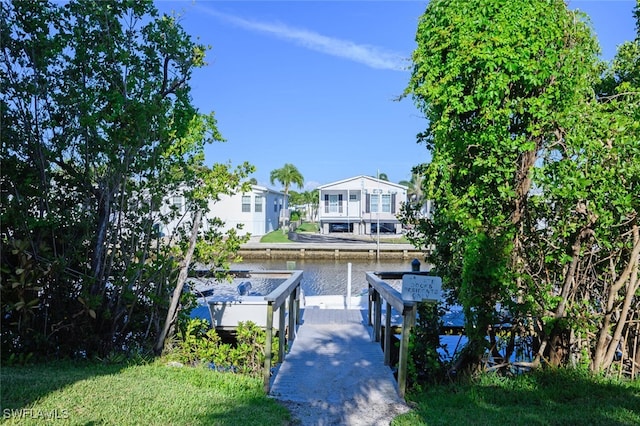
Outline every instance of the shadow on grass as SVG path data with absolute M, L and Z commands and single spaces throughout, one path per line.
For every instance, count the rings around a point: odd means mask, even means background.
M 261 380 L 238 375 L 220 373 L 204 368 L 174 367 L 160 361 L 152 364 L 131 366 L 84 363 L 59 362 L 29 366 L 2 368 L 2 417 L 9 424 L 32 425 L 41 424 L 43 420 L 65 420 L 73 424 L 213 425 L 286 425 L 290 418 L 286 409 L 264 395 Z
M 0 370 L 0 405 L 4 411 L 9 410 L 19 411 L 42 399 L 49 394 L 62 389 L 79 381 L 98 376 L 116 374 L 122 369 L 128 367 L 124 364 L 105 364 L 96 362 L 84 361 L 58 360 L 27 365 L 9 366 L 2 366 Z
M 394 425 L 424 424 L 435 425 L 454 424 L 477 425 L 498 424 L 521 425 L 635 425 L 640 424 L 640 381 L 630 382 L 621 382 L 589 377 L 588 374 L 574 371 L 544 371 L 513 379 L 494 377 L 485 378 L 474 384 L 437 386 L 419 395 L 411 395 L 410 398 L 415 405 L 413 412 L 399 419 Z

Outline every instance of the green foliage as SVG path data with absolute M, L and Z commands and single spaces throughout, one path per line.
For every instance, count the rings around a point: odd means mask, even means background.
M 414 226 L 408 237 L 415 245 L 435 247 L 431 260 L 455 299 L 464 306 L 471 351 L 470 363 L 480 363 L 479 354 L 494 343 L 492 333 L 496 306 L 500 305 L 512 314 L 513 334 L 532 339 L 538 359 L 556 365 L 585 362 L 576 357 L 586 345 L 594 371 L 609 366 L 629 320 L 637 316 L 639 282 L 636 271 L 640 257 L 640 232 L 638 228 L 640 167 L 632 158 L 640 156 L 639 40 L 623 44 L 609 69 L 597 60 L 598 48 L 585 16 L 569 10 L 563 0 L 506 2 L 495 0 L 431 0 L 418 26 L 411 79 L 407 90 L 428 120 L 428 127 L 419 137 L 432 152 L 432 163 L 417 167 L 424 178 L 425 197 L 435 201 L 436 213 L 432 218 L 420 216 L 417 205 L 407 204 L 403 210 L 403 222 Z
M 229 371 L 256 376 L 262 375 L 265 357 L 266 332 L 251 321 L 237 323 L 235 342 L 223 342 L 215 329 L 211 328 L 209 322 L 203 319 L 189 319 L 182 324 L 179 341 L 170 356 L 175 358 L 184 363 L 192 365 L 205 364 L 211 364 L 217 371 Z M 279 338 L 274 338 L 272 346 L 274 353 L 274 362 L 277 362 Z
M 5 356 L 2 360 L 2 365 L 5 367 L 20 365 L 27 365 L 31 364 L 34 358 L 33 353 L 17 352 L 10 352 L 8 356 Z M 2 347 L 7 347 L 6 345 Z
M 442 328 L 441 313 L 437 304 L 423 302 L 418 304 L 417 311 L 417 320 L 415 326 L 411 330 L 409 345 L 408 380 L 408 387 L 411 392 L 419 393 L 431 385 L 444 382 L 447 376 L 448 362 L 439 354 L 439 349 L 443 349 L 440 343 L 440 338 Z
M 288 194 L 290 186 L 294 184 L 299 187 L 302 188 L 304 184 L 304 179 L 302 175 L 296 167 L 293 164 L 287 163 L 281 168 L 272 170 L 270 174 L 270 180 L 271 184 L 278 182 L 284 186 L 284 190 L 285 194 Z
M 296 232 L 314 232 L 314 233 L 319 231 L 319 226 L 317 223 L 303 222 L 297 229 L 296 227 Z
M 194 364 L 213 361 L 215 355 L 218 351 L 218 347 L 222 344 L 220 338 L 214 329 L 210 325 L 208 321 L 203 319 L 188 319 L 180 333 L 181 338 L 178 344 L 177 353 L 178 359 L 182 362 L 189 364 Z
M 213 114 L 201 114 L 191 103 L 189 81 L 194 68 L 203 66 L 206 47 L 194 41 L 173 17 L 159 15 L 151 0 L 95 2 L 80 0 L 67 2 L 4 2 L 0 11 L 0 77 L 4 85 L 0 98 L 0 121 L 2 125 L 3 171 L 0 181 L 0 211 L 2 255 L 3 340 L 16 350 L 47 356 L 107 357 L 110 353 L 149 346 L 159 332 L 159 318 L 165 317 L 184 252 L 179 244 L 192 219 L 183 213 L 208 208 L 208 201 L 242 189 L 241 183 L 253 167 L 245 163 L 233 169 L 228 163 L 204 167 L 204 146 L 222 140 Z M 195 255 L 220 267 L 235 259 L 235 251 L 244 239 L 235 233 L 222 234 L 215 229 L 219 222 L 209 227 Z M 185 197 L 184 211 L 164 205 L 173 194 Z M 157 232 L 169 223 L 180 224 L 174 234 L 161 239 Z

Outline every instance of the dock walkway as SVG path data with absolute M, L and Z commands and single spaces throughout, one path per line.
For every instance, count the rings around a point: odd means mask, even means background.
M 305 426 L 323 426 L 332 425 L 361 426 L 388 425 L 394 417 L 409 410 L 404 400 L 399 397 L 397 384 L 390 368 L 384 365 L 383 353 L 379 343 L 371 339 L 371 328 L 366 325 L 366 311 L 355 309 L 323 309 L 308 307 L 301 312 L 302 322 L 290 351 L 272 379 L 270 395 L 290 409 L 298 424 Z

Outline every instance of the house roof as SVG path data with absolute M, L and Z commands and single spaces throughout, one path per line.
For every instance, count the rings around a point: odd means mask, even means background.
M 284 195 L 284 192 L 278 191 L 262 186 L 256 185 L 252 185 L 252 190 L 253 192 L 270 193 L 278 195 Z
M 317 189 L 321 190 L 326 189 L 330 187 L 338 185 L 342 185 L 351 181 L 358 181 L 362 179 L 365 179 L 375 183 L 381 185 L 396 187 L 402 190 L 407 190 L 407 186 L 399 184 L 365 175 L 357 176 L 333 182 L 318 186 Z

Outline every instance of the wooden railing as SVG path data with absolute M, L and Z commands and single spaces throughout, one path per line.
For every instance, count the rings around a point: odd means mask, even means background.
M 278 310 L 279 318 L 279 328 L 278 333 L 280 341 L 279 348 L 279 359 L 281 363 L 284 360 L 286 347 L 290 347 L 295 337 L 297 326 L 300 326 L 300 307 L 302 271 L 297 270 L 293 271 L 251 271 L 251 277 L 281 278 L 286 278 L 286 280 L 264 298 L 267 303 L 266 334 L 264 372 L 264 389 L 267 394 L 270 390 L 270 385 L 271 371 L 273 360 L 273 325 L 274 313 Z M 287 310 L 289 314 L 288 319 L 288 334 L 285 340 L 285 318 Z M 288 309 L 284 306 L 288 300 Z
M 415 274 L 420 272 L 415 271 L 411 272 L 366 272 L 369 292 L 368 307 L 368 324 L 373 326 L 373 335 L 376 342 L 380 342 L 382 331 L 382 301 L 386 302 L 385 311 L 384 340 L 383 345 L 385 365 L 390 365 L 391 361 L 392 341 L 393 332 L 391 323 L 392 313 L 392 308 L 402 315 L 402 320 L 398 367 L 398 390 L 400 397 L 404 398 L 406 390 L 407 373 L 409 350 L 409 341 L 411 329 L 415 322 L 417 307 L 416 302 L 403 300 L 401 293 L 383 280 L 401 279 L 405 273 Z

